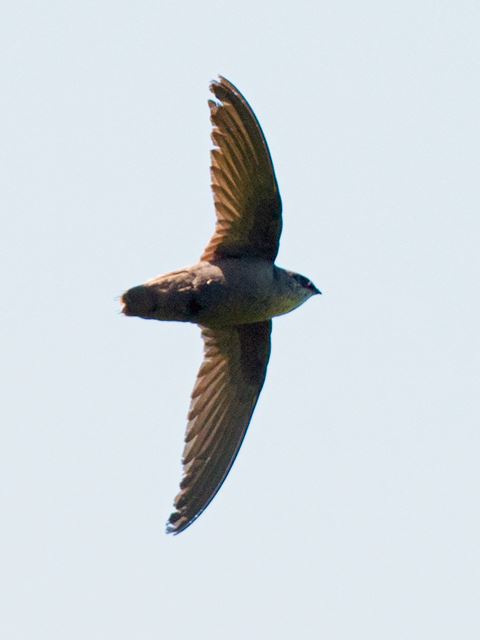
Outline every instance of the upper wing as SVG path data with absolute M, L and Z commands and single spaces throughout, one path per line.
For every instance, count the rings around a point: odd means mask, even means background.
M 221 76 L 218 82 L 212 82 L 210 88 L 219 102 L 209 101 L 213 128 L 212 139 L 215 146 L 211 152 L 211 175 L 217 219 L 215 231 L 201 258 L 209 261 L 222 257 L 254 256 L 274 261 L 277 254 L 282 225 L 282 205 L 271 157 L 262 130 L 250 106 L 237 88 Z
M 226 477 L 240 448 L 265 379 L 270 350 L 271 321 L 213 330 L 202 326 L 202 334 L 204 341 L 204 357 L 192 394 L 183 456 L 184 474 L 180 486 L 180 491 L 175 500 L 176 511 L 170 516 L 167 526 L 167 533 L 179 533 L 189 526 L 205 509 L 218 491 Z

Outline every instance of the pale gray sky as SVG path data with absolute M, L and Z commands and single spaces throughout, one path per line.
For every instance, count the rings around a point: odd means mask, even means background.
M 0 25 L 1 388 L 0 475 L 0 636 L 8 640 L 252 639 L 413 640 L 480 637 L 480 472 L 479 133 L 480 6 L 476 1 L 336 2 L 157 2 L 18 2 L 4 5 Z M 214 217 L 209 185 L 208 83 L 219 72 L 237 84 L 255 109 L 269 142 L 284 203 L 284 228 L 278 264 L 308 275 L 325 294 L 274 323 L 272 357 L 265 387 L 238 461 L 218 497 L 186 533 L 172 539 L 163 533 L 178 483 L 188 400 L 203 349 L 197 328 L 121 317 L 117 298 L 127 287 L 197 260 L 213 229 Z

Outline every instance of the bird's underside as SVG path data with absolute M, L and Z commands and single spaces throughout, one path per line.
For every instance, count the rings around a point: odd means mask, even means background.
M 124 296 L 127 303 L 123 313 L 149 319 L 189 322 L 212 328 L 254 323 L 269 320 L 273 317 L 287 313 L 304 301 L 299 299 L 297 289 L 291 286 L 291 276 L 289 272 L 276 266 L 271 262 L 263 259 L 250 257 L 248 258 L 222 258 L 213 263 L 202 261 L 195 265 L 154 278 L 143 285 L 130 289 Z

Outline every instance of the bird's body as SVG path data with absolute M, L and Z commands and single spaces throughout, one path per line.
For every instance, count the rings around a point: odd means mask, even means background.
M 188 527 L 204 510 L 220 488 L 234 461 L 246 432 L 265 378 L 270 352 L 271 319 L 294 309 L 319 292 L 310 280 L 299 274 L 279 268 L 275 264 L 282 224 L 281 201 L 268 147 L 256 117 L 242 94 L 224 77 L 210 86 L 217 100 L 209 102 L 213 127 L 212 136 L 214 147 L 211 153 L 211 174 L 217 220 L 215 232 L 197 264 L 154 278 L 142 285 L 129 289 L 122 297 L 124 315 L 151 319 L 190 322 L 200 325 L 204 342 L 204 358 L 192 393 L 183 458 L 183 478 L 167 528 L 167 532 L 178 533 Z
M 226 259 L 210 262 L 202 261 L 192 266 L 154 278 L 146 283 L 130 290 L 126 314 L 138 316 L 147 319 L 167 320 L 196 323 L 211 328 L 260 322 L 287 313 L 303 303 L 308 296 L 305 288 L 300 287 L 291 273 L 274 265 L 271 261 L 252 257 Z

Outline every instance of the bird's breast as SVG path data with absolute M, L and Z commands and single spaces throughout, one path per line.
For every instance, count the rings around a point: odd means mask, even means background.
M 197 322 L 210 326 L 245 324 L 264 321 L 290 311 L 294 306 L 282 286 L 282 281 L 278 274 L 279 270 L 269 261 L 253 258 L 226 259 L 215 263 L 209 263 L 204 267 L 200 262 L 197 274 L 196 285 L 194 292 L 199 309 Z

